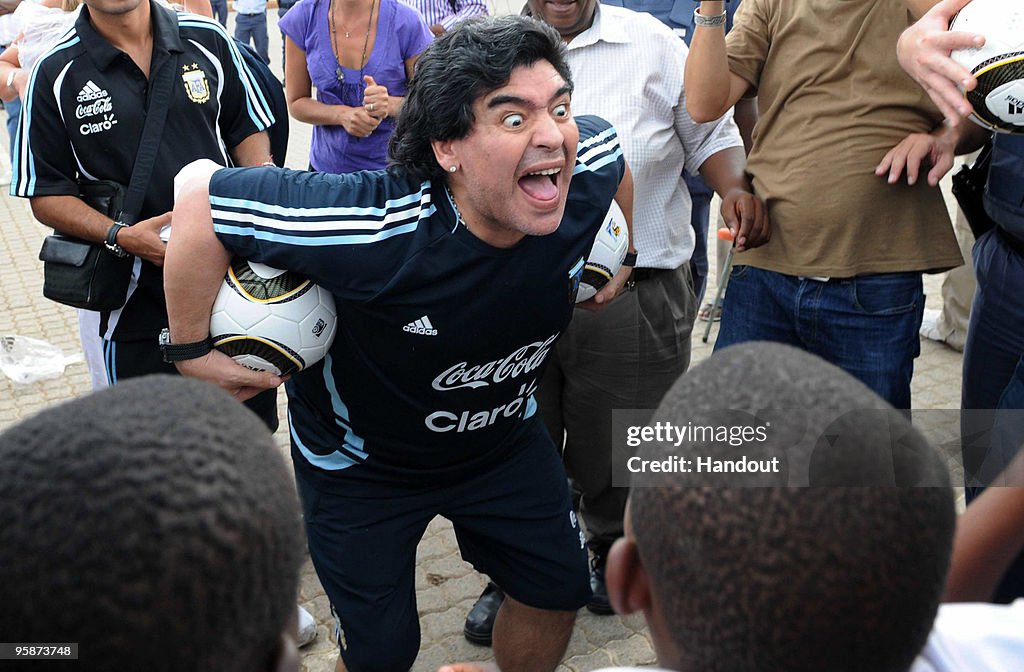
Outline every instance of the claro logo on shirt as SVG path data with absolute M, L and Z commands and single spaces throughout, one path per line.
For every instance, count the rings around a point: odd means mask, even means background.
M 81 135 L 86 136 L 108 131 L 118 122 L 113 110 L 112 100 L 106 89 L 102 89 L 90 79 L 78 93 L 76 99 L 78 103 L 75 113 L 76 119 L 83 122 L 79 129 Z
M 463 388 L 473 389 L 515 380 L 538 369 L 544 361 L 559 333 L 555 333 L 543 341 L 536 341 L 518 348 L 505 357 L 481 364 L 471 365 L 467 362 L 461 362 L 443 371 L 433 380 L 432 387 L 439 391 L 447 391 Z M 460 433 L 473 431 L 491 426 L 503 418 L 521 417 L 537 387 L 537 377 L 533 377 L 522 384 L 512 398 L 494 408 L 438 410 L 426 416 L 424 423 L 429 430 L 439 433 L 455 432 Z

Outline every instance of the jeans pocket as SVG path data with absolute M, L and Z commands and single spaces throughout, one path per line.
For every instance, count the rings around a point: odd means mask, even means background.
M 915 310 L 924 301 L 923 285 L 920 273 L 899 273 L 862 276 L 849 280 L 853 303 L 856 309 L 867 315 L 897 315 Z
M 736 280 L 741 279 L 747 275 L 751 267 L 748 265 L 735 265 L 732 269 L 729 277 L 729 281 L 732 282 Z

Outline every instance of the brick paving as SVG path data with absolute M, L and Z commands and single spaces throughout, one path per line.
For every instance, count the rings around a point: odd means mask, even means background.
M 429 527 L 417 553 L 416 588 L 423 635 L 421 649 L 413 670 L 427 672 L 444 663 L 460 660 L 490 660 L 490 649 L 472 646 L 461 635 L 464 617 L 485 583 L 460 557 L 449 523 L 438 518 Z M 41 265 L 36 256 L 46 229 L 33 220 L 27 202 L 7 196 L 4 188 L 0 209 L 0 335 L 17 334 L 48 340 L 68 354 L 80 351 L 75 311 L 41 298 Z M 655 658 L 641 617 L 598 617 L 582 610 L 560 672 L 582 672 L 607 666 L 654 664 Z M 0 375 L 0 429 L 53 404 L 87 393 L 90 385 L 85 366 L 80 363 L 69 366 L 61 378 L 19 386 Z M 956 409 L 960 399 L 960 355 L 944 346 L 925 341 L 917 365 L 913 388 L 914 407 L 925 409 Z M 303 650 L 303 669 L 310 672 L 332 672 L 337 654 L 330 637 L 331 621 L 327 599 L 308 559 L 302 570 L 299 600 L 319 622 L 318 640 Z M 293 121 L 288 165 L 298 168 L 306 167 L 310 127 Z M 694 335 L 693 359 L 695 363 L 709 356 L 713 345 L 700 343 L 703 323 L 698 322 Z M 280 37 L 275 29 L 276 12 L 268 12 L 271 25 L 271 56 L 279 69 Z M 927 277 L 928 307 L 938 308 L 938 276 Z M 287 435 L 284 426 L 274 437 L 287 457 Z

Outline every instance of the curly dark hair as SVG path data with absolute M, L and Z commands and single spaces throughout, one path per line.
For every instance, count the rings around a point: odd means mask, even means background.
M 75 670 L 208 670 L 249 672 L 270 669 L 284 631 L 294 614 L 303 539 L 294 483 L 281 453 L 258 417 L 223 392 L 206 383 L 174 376 L 147 376 L 49 409 L 0 433 L 0 617 L 0 631 L 13 642 L 80 642 Z
M 548 61 L 572 89 L 572 80 L 565 46 L 560 35 L 549 25 L 528 17 L 516 16 L 472 18 L 436 39 L 420 56 L 389 145 L 389 167 L 402 168 L 416 179 L 444 179 L 445 173 L 435 159 L 431 141 L 457 139 L 468 136 L 474 122 L 472 106 L 476 100 L 508 82 L 514 69 L 541 61 Z
M 818 672 L 906 672 L 926 641 L 936 614 L 949 564 L 955 520 L 954 501 L 946 465 L 907 419 L 847 373 L 806 352 L 778 344 L 755 343 L 728 347 L 685 374 L 666 395 L 651 422 L 710 424 L 724 407 L 772 418 L 765 449 L 811 463 L 811 487 L 756 487 L 707 486 L 705 478 L 658 487 L 637 487 L 631 493 L 630 522 L 669 634 L 682 659 L 673 670 L 710 672 Z M 643 457 L 657 460 L 695 450 L 697 456 L 733 460 L 751 449 L 709 440 L 680 450 L 669 443 L 646 445 Z M 803 440 L 808 436 L 841 437 L 835 444 Z M 834 409 L 851 411 L 835 419 Z

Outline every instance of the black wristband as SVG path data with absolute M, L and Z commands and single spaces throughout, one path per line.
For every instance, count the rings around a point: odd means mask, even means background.
M 622 266 L 631 267 L 635 267 L 637 261 L 638 253 L 635 249 L 633 252 L 628 252 L 623 259 Z
M 204 356 L 212 350 L 212 344 L 210 338 L 200 341 L 183 344 L 172 344 L 170 340 L 169 328 L 164 328 L 160 333 L 158 341 L 160 350 L 162 354 L 163 361 L 167 363 L 171 363 L 193 359 Z
M 129 226 L 121 221 L 115 221 L 108 230 L 105 240 L 105 246 L 107 250 L 116 256 L 121 258 L 129 256 L 129 253 L 122 248 L 116 241 L 117 235 L 120 230 Z

